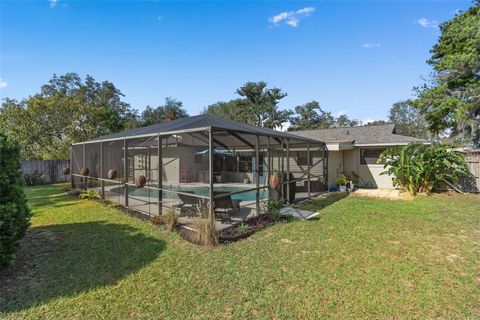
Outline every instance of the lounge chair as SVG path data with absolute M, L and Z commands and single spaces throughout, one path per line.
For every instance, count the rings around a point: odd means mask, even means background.
M 236 210 L 240 210 L 240 202 L 241 200 L 232 199 L 230 195 L 223 192 L 214 192 L 214 198 L 213 202 L 214 202 L 215 213 L 219 215 L 221 219 L 226 219 L 230 220 L 231 218 L 231 213 Z M 223 194 L 226 196 L 216 198 L 216 196 L 222 195 Z
M 202 199 L 198 197 L 188 195 L 188 194 L 192 194 L 193 195 L 195 193 L 192 191 L 181 191 L 185 194 L 177 194 L 180 199 L 180 203 L 178 206 L 180 209 L 180 215 L 183 216 L 192 217 L 197 215 L 198 213 L 198 206 L 200 203 Z

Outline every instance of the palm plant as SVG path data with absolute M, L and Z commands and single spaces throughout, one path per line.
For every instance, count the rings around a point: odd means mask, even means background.
M 459 179 L 463 175 L 471 175 L 463 157 L 460 153 L 453 150 L 451 146 L 443 144 L 431 145 L 425 145 L 421 143 L 412 143 L 402 148 L 390 148 L 384 151 L 377 162 L 383 162 L 385 171 L 381 173 L 391 175 L 394 186 L 398 185 L 400 189 L 408 191 L 413 194 L 424 192 L 430 192 L 444 183 L 456 191 L 461 192 L 456 185 Z

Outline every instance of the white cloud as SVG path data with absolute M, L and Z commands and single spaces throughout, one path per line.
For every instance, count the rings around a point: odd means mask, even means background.
M 362 48 L 376 48 L 374 47 L 378 48 L 382 46 L 381 45 L 380 43 L 364 43 L 363 45 L 362 43 Z
M 416 23 L 425 28 L 437 28 L 439 24 L 438 21 L 434 20 L 430 20 L 426 18 L 421 18 L 416 21 L 413 22 Z
M 9 84 L 5 81 L 3 81 L 0 77 L 0 89 L 6 88 L 8 85 Z
M 270 22 L 277 24 L 288 17 L 289 17 L 289 13 L 287 12 L 283 12 L 279 14 L 270 18 Z
M 295 28 L 296 27 L 297 27 L 300 21 L 300 20 L 294 17 L 289 19 L 285 22 L 288 26 L 289 25 Z
M 52 8 L 56 7 L 57 3 L 57 0 L 49 0 L 50 6 Z
M 307 7 L 300 9 L 296 11 L 296 14 L 301 15 L 308 15 L 314 12 L 315 10 L 315 8 L 313 7 Z
M 315 7 L 304 7 L 306 8 L 299 9 L 295 11 L 282 12 L 276 15 L 269 18 L 269 22 L 275 25 L 278 25 L 283 22 L 285 24 L 295 28 L 298 27 L 299 24 L 302 18 L 308 16 L 315 11 Z

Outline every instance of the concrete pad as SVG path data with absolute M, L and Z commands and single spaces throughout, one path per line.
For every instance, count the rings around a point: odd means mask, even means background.
M 302 210 L 298 208 L 288 207 L 290 206 L 285 206 L 280 209 L 280 215 L 287 216 L 291 216 L 304 220 L 306 220 L 318 214 L 316 213 L 318 212 L 313 212 L 305 210 Z

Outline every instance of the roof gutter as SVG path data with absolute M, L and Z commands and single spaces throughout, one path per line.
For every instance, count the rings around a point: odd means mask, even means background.
M 358 147 L 378 146 L 403 146 L 407 145 L 412 142 L 418 142 L 428 145 L 432 143 L 428 141 L 411 141 L 409 142 L 404 142 L 386 143 L 355 143 L 355 146 Z

